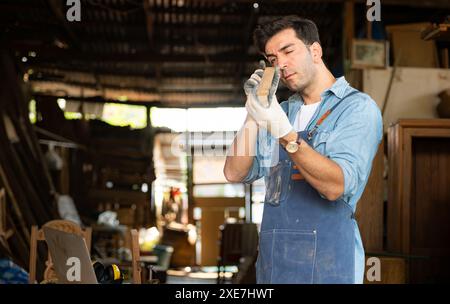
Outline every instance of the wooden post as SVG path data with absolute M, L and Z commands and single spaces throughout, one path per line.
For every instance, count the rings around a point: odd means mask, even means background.
M 370 21 L 366 19 L 366 35 L 367 39 L 372 39 L 372 21 Z
M 344 25 L 343 30 L 344 28 L 343 39 L 343 59 L 344 73 L 345 75 L 348 69 L 351 56 L 351 44 L 354 37 L 354 0 L 347 0 L 344 4 L 343 21 Z
M 135 229 L 131 229 L 130 232 L 131 241 L 132 265 L 132 271 L 133 283 L 136 284 L 141 284 L 141 275 L 140 258 L 139 237 L 138 231 Z
M 30 285 L 35 283 L 36 275 L 36 271 L 37 251 L 37 238 L 38 230 L 37 226 L 33 225 L 31 229 L 30 246 L 29 268 L 29 281 Z

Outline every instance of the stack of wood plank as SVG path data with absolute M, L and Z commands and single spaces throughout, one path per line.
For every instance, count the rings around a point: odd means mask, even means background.
M 81 215 L 89 225 L 95 222 L 99 213 L 108 210 L 112 210 L 118 213 L 120 223 L 132 227 L 147 226 L 154 221 L 150 211 L 151 197 L 151 184 L 155 178 L 153 160 L 153 136 L 150 128 L 132 130 L 130 127 L 113 126 L 103 121 L 94 119 L 86 120 L 68 120 L 64 118 L 64 113 L 58 106 L 56 97 L 36 95 L 38 117 L 42 118 L 35 124 L 40 128 L 72 143 L 76 143 L 79 148 L 71 149 L 65 159 L 65 167 L 69 167 L 64 187 L 73 198 Z
M 93 167 L 93 180 L 88 192 L 88 200 L 91 206 L 101 211 L 106 210 L 115 210 L 118 214 L 119 220 L 122 224 L 137 228 L 151 224 L 153 220 L 150 210 L 151 200 L 151 185 L 155 178 L 152 154 L 152 138 L 147 129 L 139 129 L 133 130 L 128 127 L 122 127 L 112 126 L 99 120 L 90 120 L 90 149 L 89 158 Z
M 8 241 L 13 261 L 28 270 L 30 229 L 32 225 L 41 225 L 50 220 L 58 218 L 54 195 L 54 187 L 34 130 L 29 120 L 28 105 L 28 98 L 18 72 L 8 51 L 0 49 L 0 99 L 0 188 L 5 188 L 6 198 L 6 224 L 8 229 L 12 229 L 13 233 Z

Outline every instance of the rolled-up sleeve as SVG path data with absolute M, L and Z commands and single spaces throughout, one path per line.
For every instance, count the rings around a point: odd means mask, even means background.
M 365 100 L 352 103 L 343 112 L 340 116 L 332 133 L 327 143 L 326 156 L 337 163 L 341 167 L 344 178 L 344 192 L 341 198 L 347 201 L 354 195 L 362 184 L 366 182 L 370 173 L 373 159 L 376 153 L 383 134 L 382 127 L 382 119 L 380 110 L 374 101 L 366 95 L 361 95 Z
M 268 174 L 268 171 L 271 165 L 273 148 L 275 143 L 274 138 L 264 129 L 258 129 L 258 135 L 256 143 L 256 156 L 254 157 L 252 165 L 246 177 L 241 182 L 249 184 Z
M 252 165 L 247 175 L 241 182 L 249 184 L 256 180 L 260 178 L 259 173 L 259 166 L 258 157 L 254 157 Z

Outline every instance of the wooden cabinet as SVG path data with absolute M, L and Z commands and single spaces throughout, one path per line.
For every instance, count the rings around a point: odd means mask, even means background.
M 370 175 L 364 191 L 357 205 L 356 213 L 356 217 L 364 247 L 366 252 L 381 252 L 383 249 L 383 201 L 384 197 L 383 192 L 384 189 L 383 184 L 384 156 L 384 141 L 378 146 L 378 151 L 374 158 Z
M 404 119 L 390 127 L 388 131 L 389 186 L 387 216 L 387 249 L 392 252 L 403 254 L 407 259 L 407 282 L 418 283 L 449 282 L 450 278 L 450 119 Z

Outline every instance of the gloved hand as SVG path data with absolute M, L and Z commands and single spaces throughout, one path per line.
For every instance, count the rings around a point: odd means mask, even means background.
M 278 68 L 276 68 L 274 77 L 268 94 L 269 107 L 264 107 L 258 99 L 257 92 L 264 71 L 261 69 L 257 69 L 245 83 L 244 86 L 244 90 L 247 96 L 246 107 L 247 111 L 260 127 L 267 129 L 275 138 L 281 138 L 290 132 L 293 128 L 288 119 L 288 118 L 278 102 L 275 93 L 277 89 L 280 78 L 280 72 Z

